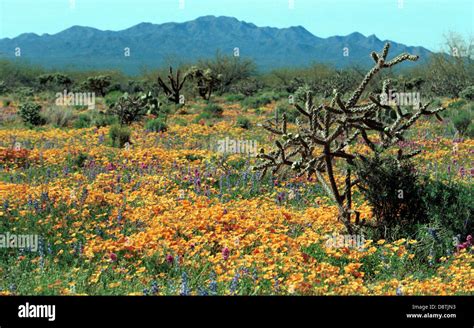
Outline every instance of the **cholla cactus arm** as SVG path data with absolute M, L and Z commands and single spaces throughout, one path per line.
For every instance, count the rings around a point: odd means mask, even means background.
M 420 56 L 407 54 L 406 53 L 400 55 L 388 62 L 384 64 L 383 65 L 384 68 L 389 68 L 398 64 L 402 62 L 407 60 L 412 61 L 416 61 L 420 58 L 418 57 Z

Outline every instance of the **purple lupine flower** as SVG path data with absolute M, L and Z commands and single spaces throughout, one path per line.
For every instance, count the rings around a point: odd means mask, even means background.
M 217 295 L 217 280 L 216 282 L 217 277 L 215 272 L 212 272 L 210 276 L 210 286 L 209 284 L 210 295 Z
M 156 295 L 158 293 L 159 289 L 156 281 L 152 281 L 150 291 L 152 295 Z
M 208 296 L 209 294 L 205 288 L 200 286 L 199 288 L 198 286 L 198 295 L 201 296 Z
M 239 284 L 240 276 L 239 272 L 236 272 L 236 273 L 233 278 L 231 282 L 230 289 L 231 294 L 235 294 L 238 288 Z
M 187 296 L 190 294 L 190 290 L 188 284 L 188 276 L 186 272 L 183 272 L 182 275 L 181 291 L 180 294 L 182 296 Z

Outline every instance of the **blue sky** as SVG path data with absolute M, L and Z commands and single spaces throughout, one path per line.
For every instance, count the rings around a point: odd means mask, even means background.
M 17 36 L 22 33 L 28 32 L 53 34 L 75 25 L 89 26 L 101 29 L 117 30 L 124 29 L 142 22 L 161 23 L 173 21 L 180 22 L 191 20 L 203 15 L 230 16 L 261 26 L 286 27 L 300 25 L 319 37 L 326 37 L 334 35 L 345 35 L 357 31 L 365 35 L 376 34 L 381 40 L 388 39 L 414 46 L 422 45 L 432 50 L 438 50 L 442 42 L 444 34 L 450 31 L 458 32 L 465 36 L 474 35 L 474 0 L 0 0 L 0 38 Z M 185 8 L 180 8 L 182 1 Z M 293 9 L 289 8 L 293 1 Z

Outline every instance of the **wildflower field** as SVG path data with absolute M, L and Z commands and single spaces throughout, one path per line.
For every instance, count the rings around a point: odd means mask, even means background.
M 208 102 L 195 99 L 167 115 L 166 128 L 154 133 L 143 121 L 130 124 L 131 138 L 121 147 L 112 147 L 110 125 L 84 127 L 49 124 L 31 128 L 18 123 L 14 118 L 19 109 L 19 102 L 2 100 L 2 126 L 0 130 L 0 231 L 15 234 L 34 234 L 39 236 L 38 250 L 7 248 L 0 249 L 0 294 L 5 295 L 468 295 L 474 292 L 474 260 L 472 234 L 455 239 L 428 224 L 417 234 L 394 240 L 364 238 L 358 247 L 351 247 L 345 238 L 342 248 L 330 243 L 348 234 L 337 216 L 337 207 L 315 179 L 290 175 L 264 175 L 252 169 L 259 161 L 252 152 L 234 148 L 221 150 L 222 140 L 252 140 L 257 151 L 271 147 L 275 141 L 273 136 L 259 126 L 263 120 L 273 117 L 279 99 L 254 108 L 226 96 L 215 96 L 213 103 L 222 110 L 214 119 L 200 116 Z M 422 150 L 420 154 L 413 158 L 417 172 L 431 180 L 461 186 L 472 196 L 473 178 L 474 138 L 456 133 L 448 113 L 442 123 L 429 116 L 416 122 L 402 148 Z M 356 187 L 352 201 L 362 220 L 375 221 L 371 207 Z M 439 101 L 448 109 L 469 111 L 473 104 L 464 100 L 443 98 Z M 350 146 L 367 153 L 365 140 L 359 139 Z M 468 211 L 459 219 L 472 221 L 472 212 Z M 97 110 L 74 109 L 79 116 Z M 337 168 L 336 179 L 344 179 L 341 168 Z M 98 98 L 98 108 L 105 107 L 104 99 Z M 436 250 L 440 242 L 444 245 L 442 253 Z M 460 200 L 472 204 L 472 197 Z M 37 97 L 38 104 L 46 101 Z

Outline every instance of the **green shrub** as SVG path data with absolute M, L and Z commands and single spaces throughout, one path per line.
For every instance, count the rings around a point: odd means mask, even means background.
M 238 118 L 237 116 L 237 126 L 244 129 L 249 129 L 251 125 L 251 123 L 249 119 L 243 116 L 239 116 Z
M 163 102 L 159 108 L 159 112 L 151 112 L 151 114 L 156 114 L 154 115 L 163 114 L 173 114 L 180 110 L 184 108 L 184 105 L 182 104 L 178 104 L 167 102 Z
M 111 146 L 116 147 L 123 148 L 126 143 L 130 143 L 130 141 L 131 131 L 129 127 L 123 126 L 117 124 L 111 126 L 109 132 L 109 137 L 111 141 Z
M 113 125 L 118 123 L 118 119 L 116 116 L 110 115 L 106 113 L 95 111 L 97 112 L 93 112 L 92 117 L 92 125 L 93 125 L 99 128 L 102 127 Z
M 106 94 L 110 85 L 111 85 L 111 77 L 109 76 L 95 76 L 87 78 L 87 80 L 83 82 L 83 86 L 84 90 L 91 90 L 89 91 L 94 92 L 99 96 L 100 96 L 104 97 Z
M 426 262 L 429 256 L 436 260 L 440 257 L 449 255 L 455 250 L 455 246 L 465 239 L 470 234 L 472 234 L 474 227 L 474 204 L 472 201 L 472 191 L 470 187 L 453 181 L 445 182 L 444 181 L 432 180 L 428 177 L 423 177 L 423 194 L 421 206 L 425 209 L 429 222 L 419 226 L 415 238 L 417 241 L 415 253 L 418 258 Z
M 88 158 L 88 154 L 81 152 L 80 153 L 72 158 L 72 166 L 75 167 L 79 168 L 83 168 Z
M 148 121 L 146 122 L 145 127 L 146 130 L 152 132 L 162 132 L 167 131 L 168 127 L 164 119 L 160 117 Z
M 268 91 L 263 93 L 262 96 L 270 99 L 273 101 L 277 101 L 284 97 L 286 98 L 289 95 L 285 92 L 279 92 L 275 91 L 271 90 L 273 91 Z
M 467 101 L 463 99 L 459 99 L 459 100 L 454 101 L 450 103 L 449 102 L 448 109 L 453 109 L 457 110 L 460 109 L 467 104 Z
M 256 109 L 264 106 L 271 103 L 274 99 L 270 96 L 265 94 L 264 95 L 248 97 L 243 100 L 242 102 L 242 106 L 248 108 L 252 108 Z
M 111 91 L 113 92 L 109 92 L 104 98 L 105 100 L 105 104 L 109 107 L 113 106 L 123 95 L 123 93 L 119 91 Z
M 57 127 L 68 127 L 74 118 L 74 113 L 72 109 L 65 107 L 52 106 L 46 109 L 43 115 L 47 123 L 53 125 Z
M 233 103 L 240 102 L 244 100 L 245 98 L 245 96 L 241 94 L 231 94 L 226 96 L 226 102 Z
M 474 85 L 470 86 L 469 86 L 460 92 L 460 97 L 464 99 L 471 100 L 469 101 L 474 101 Z
M 222 116 L 223 112 L 223 108 L 220 106 L 214 103 L 209 103 L 205 108 L 204 106 L 203 113 L 201 114 L 205 114 L 209 115 L 210 118 L 218 118 Z
M 275 109 L 278 114 L 278 119 L 281 120 L 283 116 L 283 114 L 286 114 L 287 120 L 287 122 L 294 123 L 295 123 L 297 118 L 301 116 L 301 114 L 295 107 L 290 105 L 286 103 L 281 103 L 277 104 L 276 109 Z
M 231 88 L 232 91 L 237 92 L 246 96 L 252 96 L 254 95 L 263 88 L 263 84 L 259 79 L 253 78 L 248 78 L 243 80 L 242 80 L 234 84 Z
M 470 138 L 474 138 L 474 124 L 470 124 L 467 129 L 465 133 L 465 136 Z
M 24 122 L 31 125 L 36 126 L 44 124 L 44 120 L 41 116 L 40 114 L 41 110 L 41 106 L 37 104 L 32 102 L 28 102 L 21 105 L 20 106 L 19 114 L 23 121 Z
M 34 96 L 34 92 L 33 88 L 27 87 L 19 87 L 15 92 L 15 93 L 21 101 L 22 100 L 26 100 Z
M 370 238 L 375 240 L 381 238 L 393 241 L 402 238 L 407 238 L 416 234 L 416 224 L 427 222 L 427 217 L 424 209 L 422 205 L 422 188 L 420 187 L 419 178 L 412 164 L 407 161 L 398 161 L 392 158 L 372 157 L 374 158 L 365 158 L 356 162 L 355 166 L 357 175 L 360 180 L 359 188 L 372 208 L 373 213 L 376 219 L 375 225 L 370 227 L 367 232 Z
M 456 129 L 461 135 L 465 135 L 468 130 L 469 127 L 472 123 L 472 109 L 466 108 L 462 108 L 464 109 L 457 110 L 455 115 L 452 119 L 453 124 Z M 471 105 L 471 108 L 474 107 L 474 105 Z
M 8 88 L 5 82 L 1 80 L 0 81 L 0 95 L 6 94 L 8 92 Z
M 73 125 L 73 127 L 77 129 L 86 128 L 90 127 L 92 124 L 92 119 L 90 115 L 86 114 L 80 114 L 74 122 Z
M 188 124 L 187 120 L 177 117 L 179 118 L 175 118 L 174 121 L 175 124 L 181 126 L 187 126 Z
M 430 222 L 436 222 L 444 228 L 450 231 L 455 235 L 459 235 L 463 238 L 474 231 L 474 204 L 472 201 L 472 189 L 468 186 L 452 181 L 447 182 L 434 180 L 424 177 L 423 190 L 423 200 Z
M 199 115 L 194 118 L 193 123 L 198 123 L 202 120 L 207 121 L 212 120 L 214 118 L 210 113 L 206 112 L 203 112 L 199 114 Z

